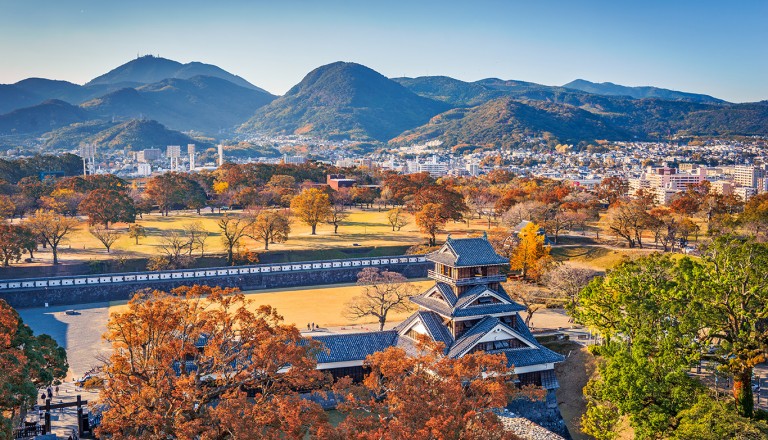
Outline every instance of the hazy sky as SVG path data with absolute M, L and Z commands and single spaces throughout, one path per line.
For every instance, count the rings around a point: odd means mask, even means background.
M 0 83 L 12 83 L 31 76 L 85 82 L 141 54 L 155 54 L 182 62 L 199 61 L 217 65 L 275 94 L 282 94 L 316 66 L 340 60 L 362 63 L 388 76 L 446 75 L 467 81 L 496 76 L 558 86 L 577 78 L 631 85 L 648 85 L 709 94 L 734 102 L 768 100 L 768 1 L 633 1 L 561 1 L 465 0 L 457 1 L 381 0 L 377 2 L 332 0 L 233 1 L 163 0 L 0 0 Z

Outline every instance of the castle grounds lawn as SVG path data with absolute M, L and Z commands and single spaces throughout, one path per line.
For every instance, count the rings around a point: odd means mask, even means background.
M 128 224 L 117 223 L 110 228 L 125 232 L 112 246 L 112 251 L 108 254 L 100 242 L 89 233 L 87 223 L 82 217 L 78 228 L 66 238 L 59 248 L 59 257 L 62 262 L 67 263 L 124 258 L 145 258 L 162 255 L 163 233 L 172 231 L 183 232 L 185 226 L 198 222 L 210 233 L 205 245 L 205 254 L 221 254 L 225 252 L 217 222 L 224 214 L 205 212 L 199 215 L 193 211 L 180 211 L 164 217 L 157 213 L 145 214 L 143 219 L 137 218 L 136 223 L 145 228 L 147 236 L 140 238 L 138 246 L 127 234 Z M 353 208 L 349 210 L 350 216 L 340 225 L 338 234 L 333 234 L 333 225 L 321 224 L 317 226 L 317 235 L 311 235 L 310 227 L 293 218 L 289 238 L 285 243 L 270 244 L 269 251 L 322 251 L 342 248 L 398 246 L 409 247 L 427 241 L 411 217 L 408 224 L 399 231 L 393 231 L 386 219 L 386 210 Z M 448 232 L 457 238 L 480 234 L 487 229 L 487 221 L 475 219 L 468 222 L 450 222 L 438 237 L 438 241 L 443 240 Z M 36 264 L 50 264 L 52 259 L 50 250 L 41 248 L 35 254 Z M 263 243 L 247 238 L 242 242 L 242 248 L 251 251 L 263 251 Z M 243 212 L 235 211 L 229 215 L 240 216 Z M 193 254 L 199 256 L 199 250 Z
M 372 330 L 378 330 L 377 325 L 369 325 L 377 323 L 377 319 L 372 317 L 354 321 L 347 318 L 342 313 L 346 303 L 362 292 L 362 287 L 352 284 L 339 284 L 311 287 L 283 288 L 243 292 L 251 303 L 251 309 L 255 309 L 263 305 L 268 305 L 274 307 L 285 319 L 285 323 L 294 324 L 301 330 L 306 330 L 309 322 L 323 328 L 332 327 L 357 326 L 363 325 Z M 422 280 L 409 283 L 414 286 L 415 293 L 421 293 L 435 283 L 431 280 Z M 388 316 L 387 321 L 391 323 L 400 322 L 410 315 L 416 308 L 405 312 L 396 312 Z M 118 313 L 128 309 L 125 301 L 110 303 L 109 313 Z

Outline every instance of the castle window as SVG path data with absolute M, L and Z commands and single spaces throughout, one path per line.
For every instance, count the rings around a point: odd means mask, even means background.
M 478 343 L 470 352 L 474 352 L 481 351 L 490 352 L 496 350 L 523 348 L 527 348 L 527 345 L 521 341 L 515 338 L 508 339 L 500 340 Z
M 475 306 L 486 305 L 500 303 L 502 302 L 494 296 L 486 295 L 488 296 L 483 296 L 478 298 L 469 305 L 471 306 Z

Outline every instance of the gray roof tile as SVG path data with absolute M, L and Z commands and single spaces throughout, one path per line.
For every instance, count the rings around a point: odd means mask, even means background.
M 427 309 L 447 317 L 458 317 L 483 316 L 491 314 L 506 313 L 514 313 L 525 309 L 526 308 L 512 301 L 510 304 L 497 303 L 474 306 L 463 308 L 453 308 L 443 301 L 419 295 L 411 298 L 412 302 Z
M 497 325 L 502 323 L 497 318 L 486 316 L 458 338 L 450 348 L 448 356 L 454 358 L 462 355 L 479 341 L 483 336 Z
M 363 360 L 369 355 L 385 349 L 394 345 L 398 336 L 397 332 L 393 330 L 388 331 L 314 336 L 312 338 L 322 343 L 327 350 L 322 350 L 318 353 L 317 358 L 318 363 L 344 362 L 346 361 Z
M 442 250 L 426 255 L 428 260 L 454 267 L 463 267 L 489 265 L 500 265 L 508 263 L 508 259 L 504 258 L 496 253 L 489 241 L 485 238 L 473 238 L 453 239 L 448 237 L 443 247 L 447 247 L 451 252 L 442 252 Z
M 564 356 L 556 353 L 544 347 L 539 348 L 517 349 L 511 349 L 500 351 L 506 355 L 508 362 L 508 366 L 521 367 L 546 363 L 554 363 L 564 361 Z
M 541 372 L 541 377 L 542 385 L 545 389 L 550 390 L 559 388 L 559 383 L 556 377 L 554 370 L 546 370 Z

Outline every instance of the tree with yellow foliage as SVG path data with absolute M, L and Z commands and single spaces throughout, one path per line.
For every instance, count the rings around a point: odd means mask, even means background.
M 303 191 L 292 199 L 291 204 L 292 213 L 296 215 L 301 221 L 311 227 L 311 234 L 316 236 L 316 226 L 327 219 L 331 213 L 331 206 L 328 194 L 316 188 L 310 188 Z
M 510 261 L 510 268 L 514 270 L 521 270 L 523 278 L 537 280 L 543 275 L 544 267 L 549 260 L 550 256 L 550 246 L 545 245 L 545 236 L 539 232 L 541 228 L 537 223 L 530 222 L 519 232 L 520 243 L 512 254 Z

